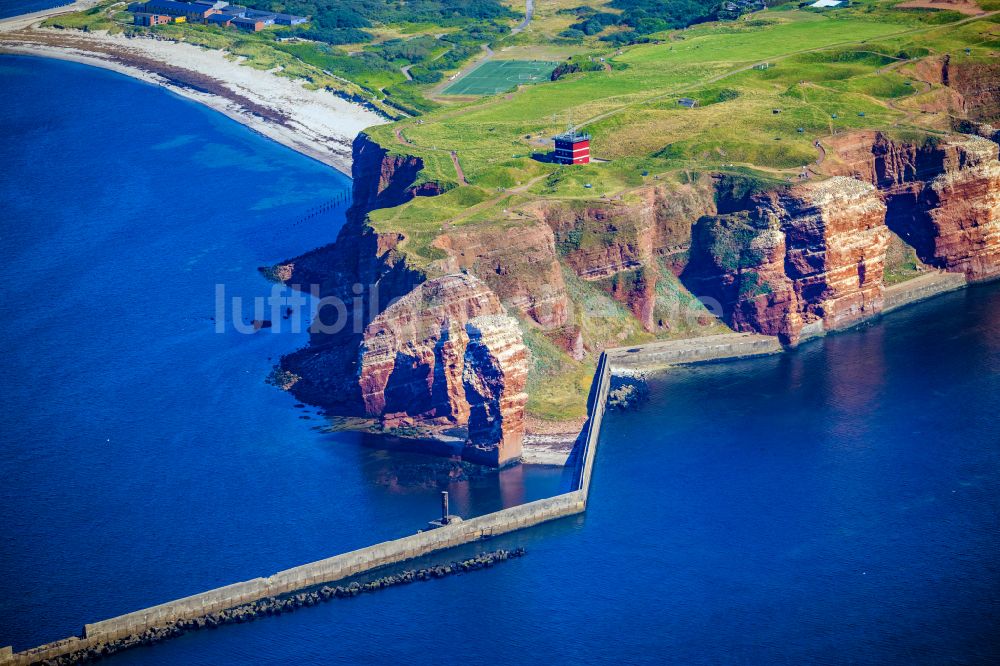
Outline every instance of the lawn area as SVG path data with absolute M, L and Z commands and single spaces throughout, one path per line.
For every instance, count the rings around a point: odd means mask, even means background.
M 861 81 L 847 86 L 842 83 L 855 77 L 868 77 L 893 59 L 873 54 L 840 56 L 840 52 L 851 44 L 884 39 L 913 30 L 912 22 L 787 11 L 765 19 L 699 26 L 664 36 L 659 43 L 637 45 L 606 53 L 607 70 L 567 75 L 558 81 L 523 87 L 510 96 L 488 98 L 447 108 L 398 125 L 411 143 L 406 152 L 423 155 L 450 149 L 459 152 L 468 181 L 485 187 L 510 186 L 523 179 L 520 174 L 537 172 L 539 164 L 531 156 L 550 149 L 542 140 L 571 125 L 585 125 L 594 135 L 593 152 L 614 162 L 588 167 L 587 179 L 603 194 L 634 185 L 633 172 L 668 168 L 682 150 L 695 160 L 707 153 L 724 163 L 756 163 L 781 170 L 800 166 L 815 155 L 812 140 L 831 131 L 831 114 L 838 113 L 839 128 L 880 126 L 902 115 L 882 106 L 878 98 L 906 94 L 897 74 L 884 81 Z M 676 107 L 679 96 L 710 96 L 727 87 L 737 90 L 738 99 L 689 112 Z M 492 60 L 446 90 L 451 94 L 470 94 L 473 85 L 511 67 Z M 451 184 L 456 177 L 445 161 L 430 159 L 424 178 Z M 841 89 L 812 89 L 803 93 L 790 89 L 801 80 L 836 83 Z M 770 72 L 751 71 L 750 66 L 765 59 L 781 63 Z M 376 128 L 373 133 L 387 145 L 396 144 L 387 128 Z M 836 56 L 809 58 L 806 52 L 829 48 Z M 821 104 L 828 94 L 844 97 L 835 107 Z M 569 194 L 563 186 L 547 186 L 549 194 Z M 787 109 L 787 115 L 772 117 L 772 108 Z M 732 139 L 732 146 L 714 149 Z M 768 133 L 747 132 L 755 127 Z
M 942 128 L 930 124 L 935 116 L 912 111 L 920 96 L 939 92 L 940 85 L 924 82 L 916 72 L 918 59 L 948 53 L 953 61 L 990 58 L 1000 30 L 991 18 L 954 25 L 950 15 L 893 11 L 887 2 L 857 0 L 850 9 L 836 12 L 768 11 L 735 22 L 703 24 L 654 36 L 649 43 L 582 52 L 575 60 L 591 67 L 503 95 L 490 94 L 518 85 L 516 80 L 496 84 L 494 79 L 510 75 L 496 58 L 445 90 L 450 95 L 482 93 L 486 97 L 453 101 L 422 117 L 372 129 L 369 133 L 390 150 L 422 157 L 425 167 L 418 177 L 453 189 L 441 197 L 416 199 L 394 209 L 374 211 L 369 218 L 377 231 L 404 233 L 402 249 L 411 264 L 433 271 L 445 253 L 436 245 L 437 237 L 455 227 L 515 228 L 529 220 L 535 205 L 589 206 L 589 202 L 640 202 L 643 185 L 687 182 L 681 175 L 712 173 L 746 174 L 775 183 L 794 182 L 822 156 L 816 144 L 842 132 L 866 128 L 921 138 Z M 608 296 L 616 290 L 615 280 L 641 282 L 643 275 L 622 274 L 607 280 L 583 280 L 567 269 L 563 275 L 571 301 L 587 312 L 600 311 L 602 316 L 581 315 L 574 320 L 586 341 L 627 345 L 656 337 L 704 334 L 675 325 L 667 332 L 645 332 L 630 311 Z M 552 340 L 526 323 L 522 326 L 533 357 L 529 412 L 545 419 L 577 417 L 589 368 L 568 358 Z M 592 133 L 592 154 L 602 160 L 587 165 L 561 166 L 545 161 L 553 136 L 570 125 Z M 690 303 L 693 298 L 664 265 L 656 287 L 658 303 Z M 887 275 L 890 280 L 904 279 L 918 272 L 911 257 L 902 253 Z M 458 154 L 469 187 L 457 184 L 450 152 Z M 684 96 L 698 101 L 695 108 L 684 108 L 677 101 Z M 391 135 L 399 128 L 410 145 L 403 146 Z
M 495 60 L 490 60 L 477 67 L 444 89 L 442 95 L 490 95 L 508 91 L 520 85 L 549 80 L 549 76 L 559 63 L 548 61 Z

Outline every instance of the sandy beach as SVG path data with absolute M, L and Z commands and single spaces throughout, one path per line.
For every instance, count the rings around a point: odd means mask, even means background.
M 68 60 L 115 71 L 165 88 L 220 112 L 265 136 L 350 175 L 352 141 L 361 129 L 388 121 L 376 113 L 325 90 L 308 90 L 301 81 L 240 65 L 240 60 L 221 51 L 173 41 L 36 27 L 37 23 L 50 16 L 82 9 L 94 4 L 93 0 L 83 0 L 73 4 L 0 21 L 0 53 L 31 55 Z

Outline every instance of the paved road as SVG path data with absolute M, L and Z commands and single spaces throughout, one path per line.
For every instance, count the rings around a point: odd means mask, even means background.
M 525 29 L 529 24 L 533 17 L 534 9 L 534 0 L 526 0 L 526 14 L 524 19 L 517 27 L 513 28 L 511 34 L 517 34 Z

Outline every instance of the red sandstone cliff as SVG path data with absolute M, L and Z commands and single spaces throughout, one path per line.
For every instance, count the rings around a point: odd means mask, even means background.
M 843 328 L 881 312 L 883 304 L 883 271 L 891 229 L 914 248 L 922 262 L 944 270 L 963 273 L 971 282 L 1000 276 L 1000 167 L 997 144 L 979 137 L 959 136 L 913 144 L 894 142 L 881 133 L 860 132 L 839 136 L 828 142 L 832 155 L 825 169 L 835 177 L 821 182 L 776 189 L 752 197 L 743 209 L 720 216 L 707 216 L 696 224 L 690 261 L 683 275 L 686 286 L 702 299 L 716 304 L 723 319 L 735 329 L 778 335 L 788 343 L 796 343 L 807 326 L 821 321 L 824 330 Z
M 468 435 L 463 457 L 472 461 L 498 466 L 520 457 L 527 373 L 526 352 L 516 320 L 508 316 L 496 295 L 483 283 L 470 275 L 450 275 L 425 281 L 381 313 L 366 328 L 361 342 L 358 378 L 366 413 L 391 428 L 416 424 L 440 426 L 454 425 L 467 427 Z
M 704 178 L 698 184 L 683 186 L 649 185 L 630 193 L 629 201 L 590 201 L 579 204 L 548 202 L 534 207 L 535 215 L 552 229 L 561 260 L 578 277 L 599 287 L 629 310 L 646 331 L 653 332 L 670 326 L 669 317 L 657 309 L 657 286 L 663 277 L 664 265 L 669 265 L 689 247 L 691 235 L 691 222 L 701 216 L 716 212 L 712 179 Z
M 929 83 L 944 86 L 943 90 L 948 91 L 948 106 L 953 114 L 976 120 L 1000 120 L 1000 62 L 985 60 L 976 60 L 961 58 L 953 58 L 947 55 L 925 58 L 916 63 L 913 68 L 914 75 Z
M 936 140 L 917 145 L 892 141 L 881 133 L 863 132 L 838 138 L 830 142 L 839 158 L 827 166 L 828 172 L 852 176 L 877 185 L 887 206 L 886 221 L 889 227 L 915 248 L 922 261 L 945 270 L 965 273 L 970 282 L 1000 276 L 1000 164 L 997 143 L 975 136 L 954 137 L 944 141 Z
M 684 278 L 690 289 L 704 299 L 713 299 L 732 328 L 779 336 L 788 343 L 797 342 L 805 325 L 821 320 L 825 329 L 842 328 L 881 311 L 883 295 L 882 273 L 889 233 L 884 224 L 885 207 L 874 187 L 854 179 L 839 177 L 798 186 L 757 196 L 753 210 L 702 219 L 696 226 L 696 242 Z
M 508 316 L 497 293 L 472 275 L 445 275 L 430 279 L 425 270 L 414 269 L 398 247 L 405 237 L 396 233 L 377 233 L 365 219 L 370 210 L 399 205 L 417 195 L 436 193 L 425 187 L 422 191 L 413 186 L 421 165 L 418 159 L 392 155 L 362 134 L 354 143 L 354 202 L 336 242 L 275 267 L 274 274 L 287 284 L 314 290 L 330 305 L 322 308 L 311 332 L 309 346 L 282 358 L 282 369 L 299 378 L 289 388 L 299 399 L 326 407 L 337 414 L 374 417 L 387 429 L 410 428 L 417 437 L 433 436 L 443 428 L 467 433 L 462 455 L 471 461 L 497 466 L 519 458 L 523 433 L 527 355 L 517 322 Z M 522 290 L 514 280 L 505 293 L 534 317 L 559 324 L 561 302 L 557 299 L 551 304 Z M 458 245 L 471 249 L 475 244 L 468 234 L 459 236 Z M 494 251 L 492 262 L 498 266 L 509 260 Z M 527 252 L 533 245 L 529 238 L 521 249 Z M 486 238 L 486 247 L 497 241 Z M 466 266 L 458 261 L 455 270 Z
M 413 265 L 402 232 L 377 233 L 366 219 L 372 209 L 399 205 L 419 195 L 440 193 L 435 185 L 415 186 L 422 166 L 418 158 L 392 155 L 362 134 L 355 144 L 355 203 L 336 242 L 277 267 L 275 274 L 288 283 L 319 284 L 321 296 L 340 299 L 349 327 L 313 332 L 309 346 L 282 359 L 283 368 L 301 378 L 290 388 L 300 398 L 342 414 L 368 415 L 390 428 L 467 433 L 463 456 L 499 465 L 518 456 L 524 424 L 526 378 L 533 361 L 522 340 L 522 331 L 543 337 L 576 360 L 633 335 L 658 335 L 672 329 L 674 311 L 665 309 L 665 299 L 682 303 L 696 295 L 731 328 L 776 335 L 792 345 L 806 334 L 849 326 L 882 311 L 883 271 L 891 230 L 913 246 L 922 261 L 978 280 L 1000 273 L 1000 170 L 996 144 L 971 136 L 911 145 L 874 133 L 853 133 L 828 140 L 828 180 L 789 186 L 730 176 L 686 178 L 689 184 L 651 183 L 615 200 L 570 201 L 540 200 L 523 206 L 505 219 L 444 228 L 430 245 L 439 254 Z M 601 299 L 618 305 L 604 312 Z
M 423 168 L 423 161 L 419 157 L 392 155 L 388 150 L 369 138 L 366 134 L 362 133 L 354 141 L 352 151 L 353 200 L 355 209 L 367 211 L 396 206 L 416 196 L 433 196 L 442 193 L 441 187 L 435 183 L 430 182 L 417 185 L 418 174 Z
M 442 263 L 445 269 L 450 271 L 467 270 L 486 282 L 506 305 L 547 330 L 558 329 L 566 324 L 570 306 L 551 228 L 541 223 L 523 223 L 511 228 L 497 227 L 460 229 L 446 232 L 435 241 L 435 246 L 445 251 L 449 258 Z

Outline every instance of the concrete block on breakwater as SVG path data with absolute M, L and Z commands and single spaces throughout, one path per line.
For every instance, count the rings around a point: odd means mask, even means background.
M 626 348 L 617 348 L 607 352 L 612 367 L 638 370 L 663 368 L 674 365 L 774 354 L 784 351 L 777 337 L 768 336 L 751 333 L 731 333 L 700 337 L 691 339 L 657 342 Z

